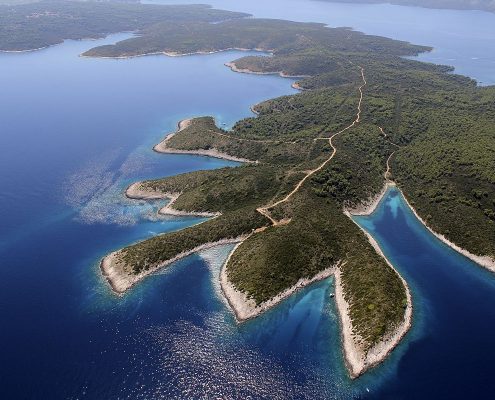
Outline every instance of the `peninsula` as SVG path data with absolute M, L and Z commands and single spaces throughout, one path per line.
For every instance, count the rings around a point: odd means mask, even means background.
M 254 106 L 257 116 L 238 121 L 231 130 L 221 130 L 209 116 L 183 121 L 176 132 L 155 146 L 155 151 L 200 154 L 245 161 L 240 167 L 190 173 L 132 184 L 126 194 L 134 198 L 168 198 L 173 201 L 160 211 L 166 213 L 195 213 L 212 217 L 201 224 L 155 237 L 113 252 L 102 260 L 101 268 L 115 292 L 122 293 L 155 271 L 193 252 L 222 243 L 237 243 L 219 277 L 224 293 L 238 320 L 251 319 L 304 286 L 334 274 L 336 286 L 336 301 L 341 319 L 345 360 L 351 376 L 355 378 L 384 359 L 410 328 L 412 313 L 411 295 L 407 285 L 374 242 L 350 218 L 351 214 L 369 211 L 392 182 L 400 188 L 419 217 L 439 235 L 487 267 L 495 266 L 495 88 L 477 86 L 473 80 L 453 74 L 450 67 L 421 63 L 408 58 L 431 48 L 360 33 L 345 28 L 333 29 L 320 24 L 246 18 L 240 15 L 190 5 L 179 24 L 159 13 L 181 13 L 180 8 L 149 8 L 139 5 L 118 5 L 129 22 L 126 28 L 136 31 L 136 36 L 116 44 L 97 47 L 85 52 L 83 56 L 124 58 L 154 54 L 181 55 L 237 49 L 259 49 L 272 56 L 246 56 L 228 64 L 233 71 L 301 77 L 296 86 L 302 90 L 299 94 L 277 98 Z M 30 49 L 71 37 L 66 29 L 55 41 L 11 43 L 8 36 L 0 34 L 0 48 L 7 50 Z
M 448 237 L 458 246 L 493 263 L 495 251 L 493 158 L 489 156 L 495 147 L 492 131 L 495 121 L 494 88 L 478 88 L 473 80 L 450 73 L 452 69 L 405 59 L 430 48 L 363 34 L 346 29 L 331 29 L 319 24 L 306 24 L 274 20 L 240 19 L 216 24 L 199 23 L 182 28 L 163 26 L 150 37 L 145 34 L 116 44 L 93 48 L 83 55 L 93 57 L 129 57 L 161 53 L 174 55 L 212 52 L 227 49 L 262 49 L 273 56 L 246 56 L 227 65 L 235 71 L 302 76 L 297 85 L 305 91 L 255 105 L 257 117 L 240 120 L 229 132 L 218 127 L 210 116 L 183 121 L 178 130 L 155 147 L 155 151 L 200 154 L 246 161 L 242 167 L 203 171 L 137 183 L 129 189 L 131 197 L 168 197 L 174 199 L 165 212 L 208 213 L 215 217 L 199 225 L 146 240 L 112 253 L 103 260 L 102 269 L 116 291 L 121 293 L 151 273 L 190 253 L 221 243 L 238 243 L 221 271 L 221 287 L 238 320 L 251 319 L 307 284 L 334 274 L 336 285 L 336 301 L 341 317 L 345 359 L 351 376 L 355 378 L 384 359 L 410 328 L 412 315 L 411 295 L 407 285 L 376 245 L 349 217 L 353 212 L 362 213 L 365 205 L 376 204 L 385 186 L 395 180 L 422 219 L 435 231 Z

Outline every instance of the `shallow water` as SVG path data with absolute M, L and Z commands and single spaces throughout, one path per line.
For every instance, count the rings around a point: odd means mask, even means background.
M 98 261 L 108 252 L 144 238 L 199 222 L 194 218 L 156 218 L 158 204 L 126 200 L 121 193 L 134 180 L 237 164 L 204 157 L 153 154 L 151 147 L 183 117 L 210 114 L 228 125 L 249 114 L 249 105 L 283 94 L 294 93 L 287 78 L 234 74 L 222 64 L 246 53 L 235 52 L 177 58 L 155 56 L 124 60 L 95 60 L 76 57 L 89 47 L 121 39 L 129 35 L 114 35 L 104 40 L 71 42 L 34 53 L 0 55 L 0 144 L 3 152 L 0 161 L 0 219 L 0 306 L 2 353 L 0 368 L 0 398 L 197 398 L 213 394 L 226 398 L 299 398 L 303 399 L 369 397 L 384 398 L 461 397 L 471 393 L 484 398 L 494 390 L 490 380 L 490 335 L 493 312 L 488 305 L 495 294 L 493 277 L 441 244 L 419 225 L 398 196 L 391 192 L 373 216 L 356 220 L 373 234 L 412 287 L 415 307 L 413 329 L 386 363 L 352 383 L 343 367 L 337 316 L 329 295 L 333 290 L 331 278 L 311 286 L 255 320 L 238 326 L 221 298 L 216 277 L 230 247 L 214 249 L 189 257 L 138 285 L 124 297 L 113 296 L 98 272 Z
M 440 10 L 385 4 L 368 4 L 334 3 L 323 1 L 301 0 L 210 0 L 206 2 L 217 8 L 250 13 L 257 17 L 285 19 L 304 22 L 321 22 L 333 27 L 346 26 L 368 34 L 384 36 L 434 48 L 433 52 L 420 55 L 418 60 L 454 66 L 457 73 L 475 78 L 482 85 L 495 85 L 495 14 L 481 11 Z M 146 0 L 147 3 L 172 4 L 198 3 L 194 0 Z

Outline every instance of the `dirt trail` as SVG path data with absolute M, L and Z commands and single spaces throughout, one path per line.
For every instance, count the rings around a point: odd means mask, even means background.
M 255 139 L 241 138 L 234 136 L 236 135 L 231 135 L 212 130 L 210 130 L 206 131 L 220 136 L 239 141 L 249 142 L 264 143 L 280 143 L 293 144 L 297 144 L 297 142 L 293 141 L 273 140 Z
M 276 202 L 266 206 L 258 208 L 257 211 L 269 219 L 274 226 L 281 225 L 281 221 L 276 221 L 271 215 L 269 210 L 288 201 L 294 194 L 298 192 L 307 179 L 309 178 L 317 172 L 321 170 L 333 159 L 337 152 L 337 150 L 332 141 L 334 138 L 357 125 L 360 121 L 361 113 L 361 107 L 363 99 L 363 89 L 367 84 L 363 67 L 359 66 L 363 83 L 358 88 L 360 95 L 357 110 L 356 118 L 352 123 L 340 131 L 333 134 L 329 137 L 319 137 L 314 140 L 327 140 L 333 151 L 329 158 L 324 161 L 321 165 L 314 169 L 306 172 L 307 173 L 289 194 L 282 199 Z
M 391 182 L 390 175 L 390 169 L 391 169 L 390 165 L 390 161 L 393 156 L 398 149 L 400 149 L 401 146 L 395 143 L 390 140 L 382 127 L 378 126 L 378 127 L 385 138 L 390 144 L 396 147 L 396 150 L 395 150 L 391 153 L 387 159 L 386 164 L 386 170 L 384 174 L 384 177 L 387 182 Z

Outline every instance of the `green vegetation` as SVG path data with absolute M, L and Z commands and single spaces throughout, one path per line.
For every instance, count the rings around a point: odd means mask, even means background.
M 465 93 L 446 93 L 438 96 L 434 112 L 429 115 L 428 123 L 423 135 L 402 151 L 398 153 L 393 164 L 394 172 L 397 180 L 419 213 L 435 231 L 443 234 L 455 243 L 475 254 L 495 256 L 495 140 L 493 102 L 495 95 L 493 88 L 477 90 L 469 95 Z M 491 97 L 491 103 L 484 104 Z M 475 120 L 472 115 L 478 115 Z
M 367 82 L 359 124 L 334 139 L 338 151 L 330 163 L 312 176 L 291 199 L 270 210 L 272 218 L 291 222 L 267 228 L 250 236 L 233 255 L 226 269 L 231 282 L 259 304 L 298 282 L 342 260 L 342 280 L 355 329 L 370 347 L 402 320 L 406 295 L 400 279 L 373 250 L 362 233 L 342 212 L 343 205 L 356 205 L 378 192 L 383 184 L 386 159 L 397 148 L 391 142 L 401 145 L 392 164 L 392 172 L 409 197 L 415 202 L 421 215 L 426 212 L 433 227 L 443 233 L 458 232 L 452 238 L 457 239 L 469 232 L 459 243 L 477 253 L 494 254 L 493 201 L 493 141 L 494 94 L 492 90 L 477 88 L 472 80 L 450 74 L 450 68 L 400 58 L 428 49 L 341 29 L 328 29 L 319 25 L 263 20 L 241 20 L 183 27 L 155 26 L 153 31 L 114 45 L 95 48 L 85 54 L 96 56 L 124 56 L 158 52 L 184 53 L 221 50 L 233 47 L 272 50 L 273 57 L 245 57 L 235 61 L 236 67 L 259 72 L 277 72 L 307 76 L 300 81 L 301 86 L 310 90 L 294 96 L 286 96 L 256 105 L 258 117 L 241 120 L 228 132 L 218 129 L 211 118 L 201 118 L 169 140 L 168 145 L 182 150 L 216 149 L 234 156 L 259 161 L 259 165 L 234 169 L 231 176 L 224 170 L 192 175 L 180 185 L 169 178 L 147 184 L 154 190 L 183 192 L 176 204 L 179 209 L 223 212 L 222 217 L 182 232 L 195 238 L 194 245 L 212 240 L 208 224 L 227 225 L 229 237 L 245 233 L 245 229 L 236 229 L 236 218 L 230 218 L 236 205 L 252 211 L 282 198 L 311 170 L 322 164 L 333 151 L 328 141 L 316 138 L 327 137 L 349 125 L 355 120 L 359 96 L 357 87 L 362 84 L 359 66 L 364 67 Z M 169 250 L 162 254 L 162 246 L 181 232 L 162 236 L 125 249 L 135 255 L 131 262 L 144 268 L 138 261 L 151 253 L 155 263 L 172 255 Z M 267 190 L 251 189 L 243 176 L 248 170 L 252 179 Z M 271 224 L 264 218 L 248 228 L 254 229 Z M 476 147 L 468 145 L 473 134 L 482 141 Z M 185 249 L 180 235 L 175 254 Z M 458 211 L 463 211 L 463 219 L 452 217 Z
M 218 128 L 211 117 L 198 118 L 167 141 L 167 146 L 181 150 L 216 150 L 236 157 L 257 160 L 258 164 L 238 168 L 200 172 L 143 183 L 143 188 L 155 191 L 182 193 L 173 206 L 180 210 L 221 212 L 222 216 L 197 226 L 149 240 L 124 249 L 121 254 L 122 260 L 140 272 L 201 244 L 257 231 L 244 241 L 231 258 L 227 271 L 231 283 L 259 304 L 271 298 L 303 278 L 309 278 L 340 261 L 344 288 L 356 329 L 369 348 L 401 322 L 404 314 L 405 290 L 399 278 L 376 253 L 358 227 L 342 213 L 343 204 L 362 202 L 381 188 L 386 159 L 392 149 L 375 124 L 369 121 L 349 130 L 334 142 L 340 150 L 332 163 L 310 179 L 290 200 L 270 210 L 273 219 L 291 222 L 275 226 L 259 213 L 256 222 L 249 217 L 250 224 L 239 224 L 242 216 L 286 196 L 309 171 L 319 166 L 333 153 L 328 141 L 319 139 L 350 125 L 355 120 L 359 98 L 358 86 L 363 84 L 358 64 L 366 60 L 373 66 L 369 76 L 382 76 L 375 68 L 382 68 L 385 60 L 392 71 L 396 64 L 406 64 L 412 69 L 419 69 L 419 64 L 398 57 L 414 54 L 427 48 L 363 35 L 343 29 L 332 30 L 316 24 L 300 24 L 275 21 L 242 20 L 192 28 L 202 40 L 190 39 L 186 28 L 176 28 L 173 36 L 166 26 L 150 43 L 146 36 L 90 50 L 86 55 L 119 57 L 160 51 L 186 53 L 197 51 L 214 51 L 232 47 L 253 47 L 273 50 L 274 57 L 245 57 L 236 61 L 236 66 L 262 72 L 283 71 L 290 74 L 310 75 L 320 68 L 324 72 L 303 79 L 300 84 L 313 90 L 264 102 L 256 106 L 258 117 L 241 120 L 229 132 Z M 375 111 L 386 122 L 387 102 L 374 97 L 362 110 L 367 114 Z M 428 66 L 425 73 L 442 74 L 446 68 Z M 337 67 L 343 72 L 341 78 L 332 70 Z M 376 56 L 370 55 L 369 48 L 377 49 Z M 381 53 L 388 45 L 390 52 Z M 305 64 L 311 71 L 304 70 Z
M 140 36 L 122 41 L 115 44 L 97 47 L 88 51 L 84 55 L 96 57 L 122 57 L 165 52 L 182 54 L 217 51 L 233 48 L 273 51 L 276 56 L 272 58 L 260 57 L 249 57 L 249 66 L 256 62 L 256 71 L 272 72 L 282 70 L 291 75 L 312 75 L 318 73 L 334 71 L 339 63 L 346 67 L 345 53 L 358 52 L 365 54 L 371 51 L 376 52 L 385 51 L 390 54 L 400 56 L 415 55 L 430 48 L 379 37 L 369 36 L 343 28 L 337 29 L 328 29 L 322 24 L 312 24 L 273 20 L 253 19 L 237 19 L 215 24 L 198 21 L 173 24 L 168 22 L 154 25 L 140 31 Z
M 290 164 L 299 163 L 306 159 L 309 151 L 312 144 L 312 140 L 297 140 L 290 141 L 286 138 L 276 139 L 256 139 L 236 133 L 227 132 L 217 127 L 212 117 L 195 118 L 190 126 L 168 140 L 167 145 L 174 149 L 191 151 L 202 149 L 208 150 L 215 149 L 223 153 L 234 155 L 239 158 L 255 161 L 266 162 L 276 164 Z
M 376 253 L 363 234 L 348 217 L 342 213 L 340 203 L 330 199 L 317 196 L 309 186 L 297 194 L 291 202 L 291 223 L 275 227 L 270 227 L 261 233 L 250 236 L 232 256 L 227 270 L 229 278 L 238 288 L 247 293 L 260 304 L 295 284 L 301 278 L 310 278 L 323 269 L 333 266 L 340 260 L 346 260 L 341 267 L 346 299 L 351 306 L 351 317 L 368 348 L 377 343 L 389 329 L 402 321 L 406 299 L 404 288 L 394 271 L 384 264 L 383 259 Z
M 226 269 L 232 283 L 258 304 L 271 298 L 297 282 L 340 262 L 344 289 L 355 331 L 369 348 L 403 320 L 406 294 L 400 278 L 373 249 L 357 226 L 341 212 L 345 206 L 356 205 L 379 192 L 383 185 L 387 159 L 393 151 L 392 175 L 430 225 L 473 253 L 495 255 L 495 191 L 494 162 L 495 90 L 478 88 L 473 80 L 450 73 L 450 68 L 403 59 L 429 48 L 367 35 L 345 29 L 329 29 L 322 25 L 270 20 L 240 19 L 211 24 L 199 19 L 177 22 L 139 23 L 139 36 L 115 44 L 92 49 L 84 55 L 99 57 L 125 57 L 160 52 L 183 54 L 240 48 L 269 50 L 274 56 L 248 56 L 235 61 L 236 67 L 258 72 L 279 72 L 302 76 L 299 85 L 307 90 L 299 94 L 271 100 L 256 106 L 258 117 L 241 120 L 229 131 L 221 130 L 210 117 L 196 119 L 167 142 L 168 146 L 181 150 L 217 150 L 235 157 L 256 160 L 257 164 L 230 169 L 197 172 L 143 183 L 143 188 L 157 191 L 182 193 L 174 204 L 179 210 L 221 212 L 221 216 L 190 228 L 156 237 L 128 247 L 119 252 L 120 261 L 133 273 L 145 271 L 201 244 L 251 234 L 234 253 Z M 359 123 L 354 124 L 363 83 L 360 66 L 364 69 L 366 81 Z M 326 165 L 334 150 L 327 138 L 347 127 L 351 127 L 332 140 L 337 152 Z M 287 196 L 307 176 L 301 188 L 275 207 L 271 205 Z
M 206 23 L 247 16 L 246 14 L 215 10 L 203 5 L 165 6 L 107 2 L 53 1 L 41 1 L 30 4 L 12 5 L 0 5 L 0 50 L 17 51 L 36 49 L 60 43 L 66 39 L 100 38 L 112 33 L 127 31 L 138 31 L 149 28 L 155 24 L 166 24 L 171 25 L 199 21 Z
M 145 189 L 164 192 L 183 192 L 175 202 L 174 208 L 185 211 L 221 212 L 223 213 L 250 206 L 255 208 L 275 195 L 283 177 L 278 168 L 268 165 L 256 166 L 244 166 L 236 168 L 224 168 L 212 171 L 199 171 L 170 177 L 163 179 L 143 182 L 141 186 Z M 279 185 L 272 185 L 275 181 Z
M 189 251 L 205 243 L 216 242 L 223 239 L 235 238 L 239 236 L 249 234 L 255 229 L 268 223 L 266 219 L 250 207 L 249 209 L 241 209 L 230 212 L 227 216 L 221 216 L 198 225 L 164 235 L 160 235 L 135 245 L 123 249 L 119 255 L 119 261 L 132 268 L 132 273 L 138 273 L 156 266 L 165 261 L 173 258 L 183 252 Z
M 340 150 L 328 168 L 313 177 L 314 189 L 319 196 L 334 198 L 340 202 L 351 207 L 356 206 L 364 200 L 379 192 L 383 186 L 383 180 L 384 166 L 388 157 L 395 149 L 384 137 L 376 126 L 364 123 L 335 140 L 336 145 Z

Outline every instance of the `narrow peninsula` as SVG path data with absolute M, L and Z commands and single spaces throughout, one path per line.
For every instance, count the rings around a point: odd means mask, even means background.
M 115 290 L 122 292 L 149 274 L 192 252 L 221 243 L 238 243 L 220 273 L 221 287 L 238 320 L 253 318 L 311 282 L 335 275 L 336 301 L 341 318 L 344 354 L 350 375 L 355 378 L 384 359 L 411 327 L 412 313 L 411 293 L 406 283 L 384 256 L 375 242 L 352 221 L 351 213 L 364 213 L 377 204 L 387 185 L 398 184 L 418 212 L 435 231 L 445 232 L 461 246 L 492 261 L 495 250 L 494 218 L 489 208 L 495 183 L 487 150 L 485 158 L 474 156 L 471 145 L 457 146 L 455 153 L 441 147 L 453 146 L 452 134 L 460 140 L 475 133 L 479 141 L 486 131 L 485 148 L 495 148 L 489 128 L 494 126 L 493 88 L 478 88 L 473 80 L 450 73 L 449 67 L 431 65 L 404 58 L 425 51 L 429 48 L 341 29 L 331 29 L 319 24 L 307 24 L 272 20 L 240 19 L 216 24 L 196 24 L 194 29 L 174 29 L 174 34 L 165 26 L 150 42 L 146 36 L 90 50 L 84 55 L 94 57 L 128 57 L 155 53 L 174 54 L 207 53 L 230 49 L 256 49 L 270 52 L 272 56 L 247 56 L 228 64 L 232 70 L 247 73 L 271 73 L 301 77 L 297 84 L 302 93 L 268 101 L 254 106 L 257 117 L 241 120 L 229 131 L 219 128 L 211 116 L 182 121 L 177 131 L 154 147 L 159 152 L 200 154 L 245 161 L 241 167 L 196 172 L 138 183 L 128 190 L 132 197 L 167 197 L 173 199 L 164 212 L 191 213 L 215 216 L 204 223 L 137 243 L 109 255 L 102 261 L 102 268 Z M 470 217 L 461 220 L 450 217 L 454 211 Z M 477 233 L 477 240 L 470 240 L 467 232 Z M 420 154 L 428 145 L 428 159 Z M 478 193 L 469 188 L 487 188 Z M 480 116 L 479 106 L 487 111 Z
M 296 85 L 302 92 L 254 105 L 257 116 L 238 121 L 231 130 L 220 129 L 208 115 L 181 122 L 177 131 L 155 146 L 156 152 L 199 154 L 242 161 L 241 167 L 195 172 L 135 183 L 126 190 L 129 198 L 170 198 L 162 213 L 193 214 L 210 217 L 207 221 L 181 230 L 160 235 L 113 252 L 104 258 L 100 267 L 116 293 L 122 293 L 152 273 L 193 252 L 219 244 L 236 243 L 219 277 L 222 290 L 239 321 L 255 317 L 309 283 L 334 275 L 346 363 L 351 376 L 355 378 L 384 359 L 411 327 L 412 305 L 410 289 L 373 240 L 354 223 L 351 214 L 371 211 L 388 185 L 396 184 L 419 216 L 432 230 L 488 267 L 495 266 L 495 135 L 495 88 L 479 88 L 473 80 L 452 73 L 452 68 L 419 62 L 410 58 L 431 48 L 380 37 L 366 35 L 344 28 L 333 29 L 320 24 L 248 18 L 212 10 L 204 16 L 192 7 L 181 23 L 154 23 L 152 16 L 136 16 L 136 36 L 115 44 L 96 47 L 82 54 L 87 57 L 125 58 L 155 54 L 178 55 L 215 52 L 231 49 L 258 49 L 272 55 L 245 56 L 228 64 L 233 71 L 300 77 Z M 20 49 L 28 46 L 3 43 L 3 48 Z

